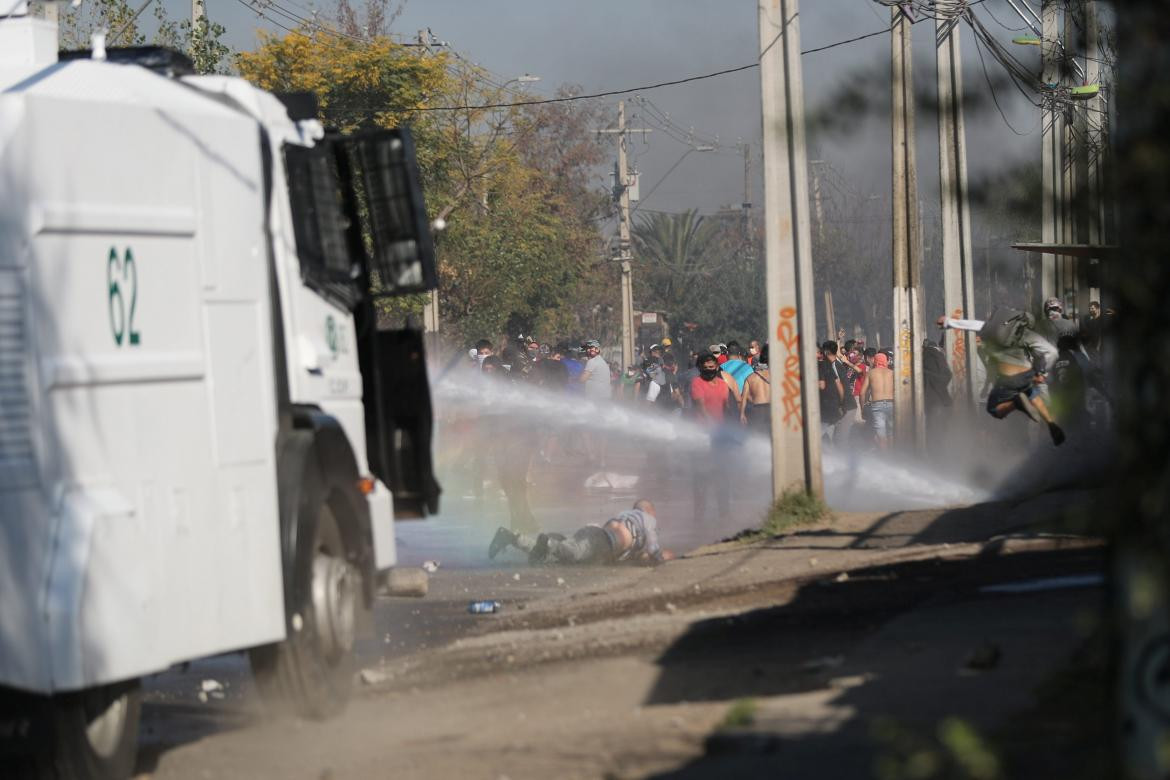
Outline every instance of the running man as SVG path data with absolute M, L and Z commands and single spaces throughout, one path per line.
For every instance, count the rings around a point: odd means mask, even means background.
M 501 551 L 510 546 L 528 553 L 531 565 L 551 561 L 566 564 L 612 564 L 626 562 L 635 562 L 655 565 L 674 558 L 673 553 L 662 549 L 658 541 L 656 509 L 650 500 L 641 499 L 630 509 L 607 521 L 603 526 L 588 525 L 576 530 L 571 539 L 556 533 L 540 533 L 534 537 L 527 534 L 518 534 L 504 527 L 498 529 L 489 547 L 489 558 L 494 559 Z
M 1011 309 L 994 309 L 987 320 L 964 320 L 941 317 L 937 320 L 939 327 L 978 332 L 988 358 L 988 367 L 994 374 L 994 384 L 988 396 L 986 410 L 994 417 L 1002 419 L 1015 410 L 1022 411 L 1032 420 L 1047 427 L 1053 443 L 1058 446 L 1064 442 L 1065 434 L 1053 419 L 1046 403 L 1044 389 L 1048 370 L 1060 356 L 1056 347 L 1037 331 L 1029 314 Z
M 873 367 L 864 373 L 860 394 L 861 401 L 867 407 L 878 450 L 888 450 L 893 426 L 894 396 L 894 380 L 893 371 L 888 368 L 888 357 L 883 353 L 879 352 L 874 355 Z

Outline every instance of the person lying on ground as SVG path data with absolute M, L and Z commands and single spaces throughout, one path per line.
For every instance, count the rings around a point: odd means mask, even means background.
M 518 534 L 504 527 L 498 529 L 489 547 L 488 554 L 492 560 L 509 545 L 529 554 L 529 563 L 535 564 L 549 561 L 567 564 L 609 564 L 632 562 L 655 565 L 674 558 L 673 553 L 662 549 L 658 541 L 656 509 L 650 500 L 642 499 L 634 504 L 632 509 L 624 511 L 601 526 L 589 525 L 579 529 L 570 538 L 557 533 Z
M 995 373 L 994 383 L 986 404 L 987 413 L 1001 420 L 1013 411 L 1022 411 L 1032 420 L 1047 427 L 1053 443 L 1058 446 L 1065 441 L 1065 433 L 1053 419 L 1046 402 L 1044 389 L 1048 371 L 1060 356 L 1057 348 L 1037 330 L 1033 318 L 1025 312 L 997 307 L 986 320 L 938 319 L 938 327 L 972 331 L 978 334 L 988 361 L 989 373 Z

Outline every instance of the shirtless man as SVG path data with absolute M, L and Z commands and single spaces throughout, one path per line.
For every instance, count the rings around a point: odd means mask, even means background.
M 888 367 L 888 357 L 883 353 L 879 352 L 874 355 L 874 364 L 865 374 L 861 387 L 860 398 L 868 407 L 877 445 L 880 450 L 888 450 L 893 421 L 894 373 Z
M 610 564 L 630 561 L 655 565 L 674 558 L 673 553 L 662 549 L 658 541 L 656 509 L 650 500 L 640 499 L 630 509 L 607 521 L 603 526 L 589 525 L 579 528 L 570 539 L 561 534 L 540 534 L 534 537 L 524 534 L 517 534 L 506 528 L 499 527 L 489 547 L 488 554 L 493 559 L 506 547 L 511 546 L 528 553 L 530 563 L 535 564 L 553 560 L 560 563 L 577 564 Z
M 739 401 L 740 423 L 751 429 L 770 436 L 770 404 L 771 396 L 768 363 L 768 348 L 766 344 L 760 352 L 759 361 L 754 372 L 747 375 Z

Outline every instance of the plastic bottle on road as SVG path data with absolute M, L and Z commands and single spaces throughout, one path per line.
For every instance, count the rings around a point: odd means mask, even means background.
M 486 614 L 498 612 L 501 608 L 501 602 L 489 600 L 484 600 L 480 601 L 473 601 L 468 606 L 468 612 L 474 614 Z

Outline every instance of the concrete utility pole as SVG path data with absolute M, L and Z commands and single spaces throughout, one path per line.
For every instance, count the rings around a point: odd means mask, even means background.
M 914 133 L 915 113 L 912 73 L 911 21 L 898 7 L 891 9 L 892 53 L 893 249 L 893 309 L 895 364 L 895 439 L 903 446 L 910 441 L 919 452 L 924 448 L 925 436 L 920 340 L 923 329 L 921 282 L 921 240 L 917 188 Z
M 954 318 L 976 318 L 972 270 L 973 258 L 971 239 L 964 119 L 963 114 L 962 63 L 960 49 L 960 17 L 945 19 L 940 16 L 936 21 L 936 67 L 939 108 L 938 114 L 941 216 L 942 222 L 942 251 L 945 315 Z M 977 356 L 973 333 L 949 328 L 946 332 L 946 351 L 952 374 L 951 390 L 954 397 L 973 404 L 977 396 L 975 381 Z
M 823 498 L 818 373 L 815 355 L 816 321 L 813 288 L 803 96 L 799 28 L 799 0 L 758 0 L 760 48 L 759 58 L 762 99 L 766 289 L 771 377 L 771 420 L 773 492 L 774 499 L 795 488 Z
M 1086 191 L 1088 205 L 1087 226 L 1088 244 L 1101 245 L 1105 243 L 1105 200 L 1103 196 L 1106 164 L 1107 108 L 1102 96 L 1105 85 L 1101 84 L 1101 91 L 1087 102 L 1086 108 L 1087 126 L 1087 158 Z M 1101 83 L 1098 9 L 1096 0 L 1085 0 L 1086 57 L 1085 70 L 1087 84 Z M 1101 291 L 1096 287 L 1091 288 L 1086 284 L 1087 299 L 1100 301 Z M 1100 258 L 1086 260 L 1086 266 L 1099 266 Z M 1087 301 L 1083 312 L 1087 314 Z
M 1049 100 L 1042 109 L 1041 135 L 1042 157 L 1042 244 L 1055 244 L 1063 237 L 1062 215 L 1063 188 L 1062 161 L 1063 114 L 1059 111 L 1056 103 Z M 1046 84 L 1055 84 L 1060 81 L 1059 64 L 1059 39 L 1058 16 L 1059 0 L 1043 0 L 1041 8 L 1042 23 L 1041 44 L 1042 68 L 1041 80 Z M 1041 255 L 1041 298 L 1046 299 L 1057 294 L 1057 268 L 1060 258 L 1046 253 Z
M 743 156 L 744 168 L 744 191 L 741 206 L 746 217 L 750 212 L 752 205 L 751 176 L 751 145 L 745 141 L 741 146 Z
M 600 134 L 615 134 L 618 140 L 618 160 L 615 191 L 619 207 L 619 236 L 618 259 L 621 263 L 622 355 L 623 368 L 634 363 L 634 334 L 632 293 L 630 187 L 632 183 L 627 168 L 627 136 L 631 133 L 647 133 L 647 129 L 630 129 L 626 127 L 624 101 L 618 101 L 618 128 L 599 130 Z
M 1063 181 L 1061 204 L 1062 211 L 1060 241 L 1065 244 L 1075 244 L 1080 239 L 1078 235 L 1077 190 L 1079 185 L 1077 170 L 1082 150 L 1075 131 L 1076 116 L 1067 102 L 1061 106 L 1063 155 L 1061 167 Z M 1067 255 L 1058 259 L 1058 296 L 1064 304 L 1066 313 L 1075 314 L 1078 282 L 1078 262 L 1076 257 Z M 1073 19 L 1065 10 L 1062 14 L 1060 83 L 1063 88 L 1072 84 L 1068 71 L 1072 60 L 1069 54 L 1073 49 Z

